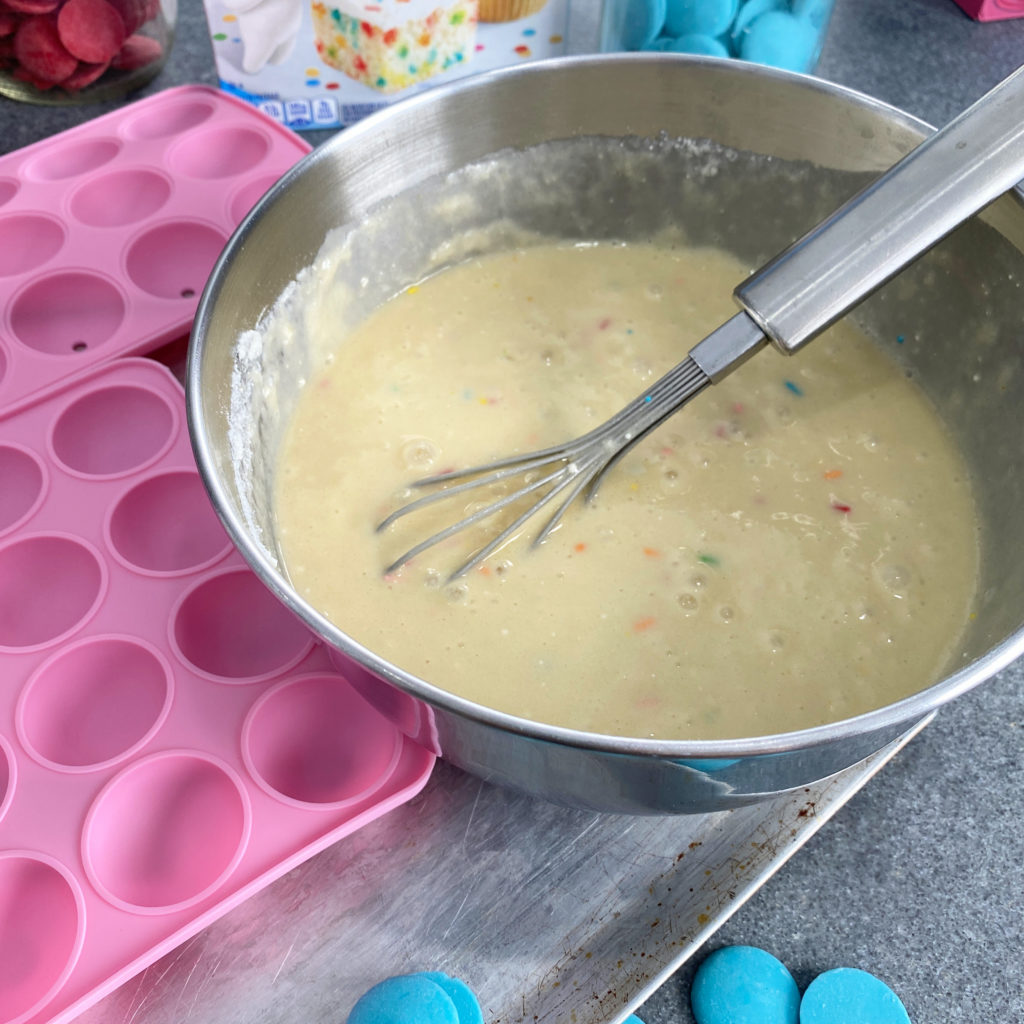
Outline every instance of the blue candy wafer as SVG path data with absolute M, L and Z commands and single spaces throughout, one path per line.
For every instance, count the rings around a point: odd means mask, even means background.
M 798 1024 L 800 1000 L 798 987 L 786 967 L 766 951 L 751 946 L 732 946 L 718 949 L 707 957 L 697 969 L 691 989 L 691 1005 L 697 1024 Z
M 702 55 L 724 57 L 730 57 L 729 50 L 720 40 L 713 36 L 691 33 L 668 41 L 666 51 Z
M 388 978 L 369 989 L 354 1005 L 348 1019 L 348 1024 L 460 1024 L 460 1011 L 450 994 L 438 983 L 422 975 L 406 975 Z
M 441 987 L 449 996 L 455 1004 L 459 1019 L 459 1024 L 483 1024 L 483 1017 L 480 1005 L 473 991 L 462 981 L 439 972 L 422 972 L 415 976 L 427 978 Z
M 666 0 L 618 0 L 609 6 L 603 31 L 606 37 L 614 40 L 614 45 L 605 48 L 632 50 L 644 50 L 656 39 L 664 24 L 666 15 Z
M 787 7 L 787 0 L 747 0 L 741 6 L 732 24 L 729 35 L 733 46 L 738 49 L 744 35 L 753 21 L 761 15 L 770 11 L 785 11 Z
M 799 1024 L 910 1024 L 909 1016 L 902 1002 L 886 984 L 868 972 L 853 968 L 837 968 L 818 975 L 807 988 L 800 1005 Z
M 834 4 L 834 0 L 792 0 L 791 7 L 792 13 L 799 18 L 808 20 L 817 31 L 823 29 L 831 14 Z
M 794 71 L 808 71 L 813 63 L 819 44 L 819 34 L 811 22 L 783 11 L 771 10 L 756 17 L 747 27 L 740 41 L 740 57 L 749 61 Z
M 727 31 L 736 16 L 739 0 L 667 0 L 665 19 L 665 34 L 676 37 L 692 34 L 711 36 L 717 36 Z

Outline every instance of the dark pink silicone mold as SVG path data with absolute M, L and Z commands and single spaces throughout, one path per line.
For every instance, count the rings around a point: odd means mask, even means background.
M 0 309 L 0 336 L 11 351 L 0 355 L 0 417 L 56 384 L 115 356 L 152 352 L 188 333 L 198 300 L 214 262 L 231 233 L 257 198 L 310 149 L 307 143 L 248 104 L 209 87 L 191 86 L 168 90 L 0 159 Z

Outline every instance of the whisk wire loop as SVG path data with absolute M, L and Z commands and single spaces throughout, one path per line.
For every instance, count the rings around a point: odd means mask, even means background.
M 711 381 L 694 359 L 688 357 L 604 423 L 571 442 L 421 479 L 411 485 L 416 488 L 439 488 L 396 509 L 376 527 L 380 533 L 401 518 L 439 502 L 539 471 L 540 475 L 512 491 L 471 512 L 408 549 L 385 569 L 385 576 L 393 573 L 420 554 L 458 533 L 514 505 L 530 495 L 537 494 L 538 498 L 448 576 L 449 582 L 471 571 L 518 533 L 542 508 L 563 497 L 532 541 L 532 547 L 543 543 L 560 523 L 569 507 L 585 491 L 585 501 L 592 501 L 608 468 Z

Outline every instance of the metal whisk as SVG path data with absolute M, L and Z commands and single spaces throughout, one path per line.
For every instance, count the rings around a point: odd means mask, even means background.
M 784 353 L 791 355 L 960 224 L 1024 178 L 1024 68 L 1020 68 L 814 229 L 742 283 L 733 293 L 742 310 L 692 348 L 686 358 L 604 424 L 567 443 L 415 481 L 414 488 L 438 488 L 389 514 L 376 529 L 382 531 L 409 514 L 476 489 L 520 477 L 522 485 L 421 541 L 392 562 L 384 571 L 389 574 L 434 545 L 534 494 L 536 500 L 449 575 L 451 581 L 476 567 L 547 505 L 555 508 L 531 543 L 538 545 L 546 539 L 578 496 L 592 500 L 605 474 L 633 446 L 710 384 L 717 383 L 769 341 Z

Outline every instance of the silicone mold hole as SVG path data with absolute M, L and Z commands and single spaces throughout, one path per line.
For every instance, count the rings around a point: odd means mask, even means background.
M 112 140 L 89 140 L 77 144 L 58 146 L 34 161 L 30 167 L 30 173 L 38 179 L 56 181 L 83 174 L 102 166 L 114 158 L 120 150 L 120 144 Z
M 54 256 L 64 246 L 65 232 L 59 223 L 47 217 L 33 214 L 23 214 L 0 218 L 0 236 L 3 240 L 3 245 L 0 249 L 0 277 L 23 273 L 36 269 Z
M 214 107 L 205 101 L 187 100 L 160 105 L 155 109 L 130 121 L 125 128 L 125 133 L 130 139 L 149 140 L 169 137 L 201 124 L 213 114 Z
M 271 175 L 266 175 L 248 183 L 237 192 L 231 201 L 229 213 L 233 223 L 239 223 L 273 185 L 277 182 L 279 176 Z
M 133 282 L 145 292 L 163 298 L 192 297 L 202 288 L 226 241 L 226 236 L 212 228 L 198 223 L 183 222 L 162 225 L 141 236 L 129 249 L 126 261 L 126 269 Z
M 15 758 L 12 749 L 4 737 L 0 735 L 0 821 L 1 823 L 13 800 L 16 784 L 17 771 Z
M 253 681 L 267 678 L 294 666 L 311 649 L 312 636 L 250 571 L 242 569 L 218 574 L 202 581 L 183 596 L 173 614 L 172 641 L 179 655 L 199 672 L 222 681 Z
M 127 170 L 110 173 L 87 183 L 77 191 L 71 201 L 71 211 L 78 220 L 91 226 L 106 227 L 122 226 L 139 221 L 159 210 L 167 201 L 171 193 L 170 183 L 159 174 L 146 170 Z
M 116 287 L 105 279 L 85 272 L 68 272 L 40 280 L 21 292 L 11 308 L 11 327 L 16 337 L 29 348 L 49 354 L 64 355 L 80 350 L 77 346 L 93 349 L 108 341 L 119 328 L 125 317 L 125 302 Z
M 17 193 L 19 189 L 19 184 L 15 181 L 7 179 L 0 179 L 0 205 L 3 205 L 10 201 Z
M 23 744 L 46 764 L 75 769 L 103 766 L 138 749 L 158 728 L 169 710 L 172 686 L 170 669 L 153 650 L 130 637 L 96 637 L 61 651 L 38 669 L 23 691 L 18 710 L 18 731 Z
M 171 751 L 143 760 L 122 771 L 101 793 L 88 813 L 83 839 L 83 857 L 92 882 L 113 903 L 146 912 L 168 912 L 198 902 L 226 879 L 241 858 L 250 830 L 250 808 L 239 781 L 227 767 L 207 757 L 183 751 Z
M 0 534 L 20 524 L 32 514 L 40 503 L 44 489 L 45 477 L 42 465 L 35 455 L 27 449 L 0 443 L 0 521 Z
M 394 769 L 400 749 L 399 735 L 393 726 L 380 716 L 339 676 L 317 675 L 284 682 L 264 695 L 251 710 L 243 730 L 243 751 L 249 771 L 265 788 L 298 804 L 336 807 L 366 798 L 382 785 Z
M 0 550 L 0 647 L 23 648 L 39 646 L 66 634 L 84 622 L 95 609 L 102 593 L 105 576 L 101 563 L 92 549 L 76 538 L 58 535 L 38 535 L 11 542 Z
M 80 474 L 94 476 L 111 476 L 138 469 L 159 455 L 173 439 L 176 423 L 175 413 L 162 396 L 140 387 L 121 385 L 94 391 L 80 398 L 65 409 L 56 422 L 51 439 L 54 455 L 67 469 Z
M 60 986 L 77 960 L 84 932 L 81 896 L 65 873 L 47 859 L 14 851 L 0 853 L 0 1020 L 8 1022 L 27 1018 L 32 1011 L 42 1006 Z
M 248 128 L 237 127 L 233 128 L 211 127 L 186 137 L 173 154 L 172 161 L 178 170 L 194 177 L 208 179 L 229 177 L 251 171 L 265 156 L 269 149 L 269 141 L 262 133 Z
M 180 573 L 207 565 L 230 550 L 230 541 L 211 504 L 198 474 L 186 470 L 154 476 L 133 487 L 116 504 L 109 520 L 108 537 L 112 549 L 131 566 L 153 573 Z

